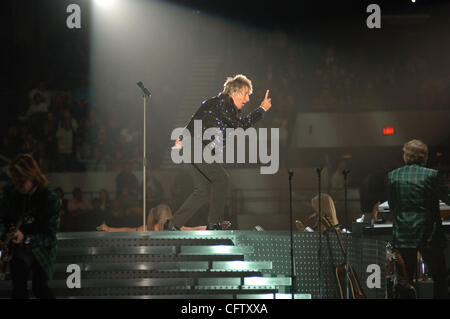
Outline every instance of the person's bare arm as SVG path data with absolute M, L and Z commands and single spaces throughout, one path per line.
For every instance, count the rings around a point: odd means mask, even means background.
M 189 227 L 183 226 L 179 229 L 183 231 L 185 230 L 186 231 L 193 231 L 206 230 L 206 225 L 204 226 Z
M 138 227 L 134 228 L 124 227 L 117 228 L 119 227 L 110 227 L 105 224 L 102 224 L 96 228 L 97 230 L 97 231 L 116 232 L 130 232 L 139 231 L 143 231 L 143 226 Z

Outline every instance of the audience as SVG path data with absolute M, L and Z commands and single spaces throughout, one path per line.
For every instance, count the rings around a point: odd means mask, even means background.
M 76 187 L 78 188 L 74 188 L 72 193 L 73 197 L 72 199 L 68 201 L 67 210 L 68 208 L 68 215 L 71 216 L 76 216 L 87 213 L 92 210 L 92 206 L 90 202 L 87 200 L 83 198 L 83 194 L 81 188 Z
M 74 142 L 73 144 L 75 134 L 78 126 L 76 122 L 72 117 L 69 110 L 67 109 L 62 111 L 62 117 L 58 126 L 56 134 L 57 141 L 58 159 L 58 171 L 62 172 L 67 171 L 72 171 L 74 167 L 74 158 L 73 154 Z
M 132 168 L 130 163 L 128 162 L 125 162 L 121 163 L 121 169 L 119 173 L 116 178 L 116 192 L 117 194 L 121 194 L 123 189 L 126 188 L 131 193 L 136 193 L 139 186 L 139 183 L 136 176 L 134 174 L 131 169 Z
M 274 28 L 256 39 L 248 29 L 233 35 L 234 41 L 223 51 L 218 51 L 217 81 L 222 82 L 226 76 L 241 73 L 248 74 L 255 83 L 254 92 L 255 98 L 262 97 L 266 88 L 270 88 L 272 97 L 277 106 L 262 124 L 268 127 L 281 127 L 281 153 L 289 152 L 289 137 L 293 135 L 296 113 L 301 112 L 338 112 L 382 110 L 390 111 L 444 109 L 450 102 L 447 77 L 445 67 L 437 69 L 434 64 L 436 53 L 429 48 L 439 48 L 422 34 L 409 31 L 417 37 L 415 41 L 427 43 L 427 49 L 408 44 L 393 46 L 389 51 L 373 50 L 374 43 L 370 41 L 357 41 L 346 45 L 345 50 L 335 45 L 314 46 L 304 41 L 302 29 L 289 35 L 280 28 Z M 63 74 L 63 70 L 54 70 L 53 78 L 61 78 L 62 88 L 48 90 L 49 75 L 35 81 L 38 85 L 28 91 L 27 106 L 21 121 L 10 123 L 4 128 L 6 136 L 1 139 L 3 156 L 12 157 L 21 151 L 29 151 L 40 158 L 45 171 L 120 171 L 124 161 L 129 161 L 133 167 L 141 157 L 140 117 L 135 111 L 126 111 L 121 107 L 123 92 L 119 90 L 111 93 L 112 105 L 91 96 L 88 64 L 83 54 L 71 70 Z M 157 128 L 160 117 L 155 114 L 159 107 L 152 107 L 153 112 L 150 125 L 152 144 L 149 150 L 151 168 L 158 168 L 163 158 L 165 145 L 168 141 Z M 177 103 L 183 98 L 181 90 L 171 90 L 167 83 L 175 85 L 176 72 L 164 75 L 164 80 L 154 90 L 163 94 L 152 97 L 152 104 Z M 397 35 L 385 35 L 395 43 Z M 244 48 L 236 45 L 239 41 L 249 44 Z M 443 46 L 442 51 L 448 50 L 448 46 Z M 189 44 L 194 39 L 185 39 Z M 66 43 L 67 49 L 73 44 Z M 114 81 L 108 80 L 112 87 Z M 192 59 L 195 55 L 186 55 Z M 28 132 L 19 132 L 25 128 Z M 224 29 L 225 33 L 232 31 Z

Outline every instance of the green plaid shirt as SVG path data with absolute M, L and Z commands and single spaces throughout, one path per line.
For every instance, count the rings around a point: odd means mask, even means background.
M 389 206 L 393 216 L 393 244 L 395 248 L 415 248 L 446 247 L 446 241 L 442 227 L 439 206 L 439 199 L 449 204 L 449 197 L 448 190 L 444 183 L 442 177 L 437 170 L 431 169 L 413 164 L 415 165 L 407 165 L 392 171 L 388 175 L 388 181 L 387 185 Z
M 0 203 L 0 238 L 2 238 L 10 225 L 16 225 L 18 221 L 24 213 L 28 216 L 20 228 L 24 235 L 26 244 L 30 247 L 34 257 L 46 272 L 51 280 L 53 276 L 54 266 L 57 250 L 57 240 L 56 236 L 59 226 L 61 201 L 53 190 L 49 188 L 38 189 L 31 195 L 25 195 L 21 194 L 17 191 L 12 183 L 4 186 L 2 199 Z

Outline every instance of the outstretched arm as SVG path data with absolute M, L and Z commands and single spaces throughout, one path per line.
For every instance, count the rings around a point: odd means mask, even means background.
M 97 231 L 116 232 L 130 232 L 139 231 L 143 231 L 143 226 L 137 227 L 136 228 L 122 227 L 118 228 L 114 227 L 110 227 L 105 224 L 102 224 L 96 228 L 97 230 Z
M 190 227 L 182 226 L 180 229 L 180 230 L 185 231 L 191 231 L 206 230 L 206 226 L 202 226 Z

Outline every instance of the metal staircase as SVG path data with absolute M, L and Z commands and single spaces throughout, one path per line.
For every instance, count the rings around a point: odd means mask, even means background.
M 179 299 L 183 298 L 198 299 L 280 298 L 290 291 L 291 277 L 282 275 L 275 277 L 270 272 L 272 268 L 272 261 L 248 261 L 245 255 L 253 253 L 253 247 L 235 245 L 233 232 L 209 231 L 166 232 L 103 233 L 97 232 L 75 233 L 60 233 L 58 251 L 54 278 L 51 285 L 57 298 L 118 298 Z M 68 271 L 68 265 L 77 264 L 81 270 L 80 282 L 82 288 L 68 288 L 67 281 L 72 272 Z M 0 298 L 8 298 L 10 294 L 10 280 L 0 282 Z

